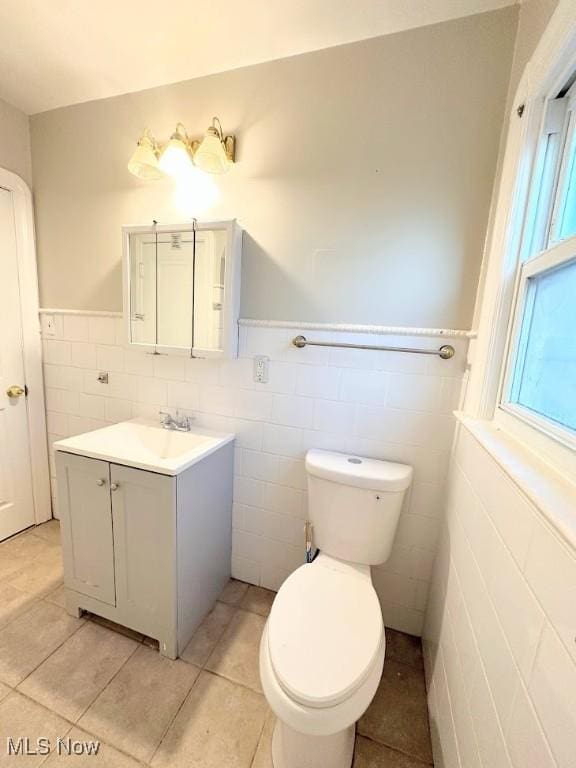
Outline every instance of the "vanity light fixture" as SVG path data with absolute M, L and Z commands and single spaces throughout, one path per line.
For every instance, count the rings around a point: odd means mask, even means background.
M 178 123 L 175 130 L 166 145 L 161 146 L 147 128 L 139 140 L 135 151 L 128 164 L 128 170 L 139 178 L 146 179 L 159 179 L 164 174 L 181 179 L 191 172 L 194 166 L 210 174 L 222 174 L 228 171 L 235 158 L 235 137 L 231 135 L 224 135 L 220 120 L 215 116 L 202 139 L 190 139 L 182 122 Z
M 147 127 L 142 136 L 137 142 L 137 146 L 128 164 L 128 170 L 134 175 L 140 178 L 158 180 L 162 175 L 158 163 L 159 148 L 155 139 Z
M 208 128 L 203 139 L 199 144 L 194 153 L 194 162 L 197 167 L 209 173 L 216 174 L 221 174 L 226 172 L 229 168 L 230 163 L 234 161 L 235 140 L 233 136 L 224 136 L 220 121 L 216 116 L 212 121 L 212 125 Z
M 171 135 L 170 139 L 160 153 L 159 162 L 159 167 L 162 172 L 175 178 L 181 178 L 185 173 L 189 173 L 192 167 L 192 159 L 190 151 L 190 142 L 186 133 L 186 130 L 182 123 L 178 123 L 175 132 Z

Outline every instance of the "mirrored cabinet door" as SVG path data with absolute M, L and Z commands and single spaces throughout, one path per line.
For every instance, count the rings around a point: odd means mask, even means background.
M 194 274 L 195 283 L 194 298 L 194 346 L 200 349 L 223 349 L 223 314 L 226 268 L 227 233 L 223 230 L 211 230 L 207 229 L 196 231 L 195 265 Z
M 150 347 L 149 351 L 179 354 L 187 353 L 199 357 L 235 357 L 237 353 L 241 248 L 242 232 L 234 220 L 168 226 L 124 227 L 124 311 L 129 344 Z
M 130 273 L 129 277 L 130 295 L 130 341 L 133 343 L 154 345 L 156 340 L 156 234 L 144 233 L 132 233 L 130 237 L 130 261 L 129 265 Z
M 194 233 L 190 231 L 180 231 L 176 232 L 159 232 L 157 236 L 157 251 L 156 255 L 157 267 L 156 277 L 157 331 L 156 344 L 162 347 L 191 349 L 193 345 L 193 331 L 192 322 L 193 318 L 194 248 Z

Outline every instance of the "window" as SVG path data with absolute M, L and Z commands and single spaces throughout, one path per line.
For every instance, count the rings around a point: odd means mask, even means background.
M 576 86 L 572 85 L 559 97 L 548 102 L 535 158 L 521 247 L 521 253 L 507 362 L 499 407 L 553 438 L 576 449 Z

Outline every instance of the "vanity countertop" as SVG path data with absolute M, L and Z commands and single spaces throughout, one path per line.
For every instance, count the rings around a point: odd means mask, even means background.
M 76 454 L 166 475 L 177 475 L 224 445 L 236 439 L 234 434 L 221 433 L 194 427 L 188 432 L 183 432 L 165 429 L 155 420 L 138 418 L 123 422 L 55 442 L 53 447 L 59 451 Z

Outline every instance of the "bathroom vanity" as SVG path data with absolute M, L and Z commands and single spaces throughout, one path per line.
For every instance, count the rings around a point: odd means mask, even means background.
M 160 423 L 142 419 L 134 419 L 55 443 L 60 508 L 67 611 L 78 617 L 84 609 L 159 640 L 160 653 L 174 659 L 185 647 L 196 628 L 213 605 L 230 576 L 233 461 L 233 435 L 198 429 L 180 432 L 162 428 Z

